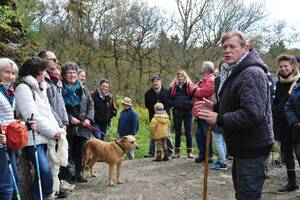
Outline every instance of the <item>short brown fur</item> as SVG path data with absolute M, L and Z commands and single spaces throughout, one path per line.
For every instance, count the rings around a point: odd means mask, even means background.
M 87 164 L 89 165 L 90 171 L 91 176 L 94 177 L 93 168 L 94 165 L 97 160 L 101 160 L 109 164 L 109 174 L 108 178 L 109 186 L 113 186 L 112 175 L 114 166 L 117 165 L 117 178 L 118 184 L 124 183 L 121 177 L 120 170 L 122 161 L 123 161 L 125 153 L 129 150 L 139 149 L 134 136 L 129 135 L 123 137 L 116 141 L 110 142 L 106 142 L 96 139 L 91 139 L 87 141 L 84 147 L 83 156 L 83 165 L 82 176 L 84 177 L 84 170 Z

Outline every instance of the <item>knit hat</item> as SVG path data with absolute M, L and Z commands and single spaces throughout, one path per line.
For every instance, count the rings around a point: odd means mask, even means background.
M 131 98 L 127 97 L 126 97 L 122 100 L 122 104 L 129 105 L 127 106 L 132 106 L 132 102 Z
M 154 110 L 157 110 L 155 111 L 159 110 L 163 110 L 164 109 L 164 105 L 161 103 L 156 103 L 154 106 Z
M 152 83 L 154 80 L 161 80 L 160 76 L 156 75 L 152 77 L 151 79 Z

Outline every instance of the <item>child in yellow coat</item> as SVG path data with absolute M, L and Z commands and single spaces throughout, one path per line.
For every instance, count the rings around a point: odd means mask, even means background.
M 165 161 L 169 160 L 168 156 L 167 141 L 170 124 L 169 116 L 165 110 L 164 111 L 164 107 L 162 103 L 155 103 L 154 108 L 155 114 L 150 123 L 150 136 L 155 142 L 156 147 L 157 151 L 156 159 L 153 161 L 161 161 L 161 160 Z M 162 159 L 162 148 L 164 154 Z

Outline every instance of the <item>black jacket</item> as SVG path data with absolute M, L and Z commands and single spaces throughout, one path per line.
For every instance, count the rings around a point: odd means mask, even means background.
M 154 116 L 154 105 L 159 102 L 163 104 L 164 106 L 164 108 L 170 117 L 170 107 L 168 103 L 168 89 L 167 89 L 162 86 L 161 89 L 160 93 L 158 95 L 152 87 L 148 90 L 146 91 L 145 96 L 145 105 L 148 110 L 149 116 L 149 122 Z
M 91 96 L 94 102 L 95 118 L 95 122 L 103 124 L 104 123 L 110 123 L 111 118 L 117 114 L 117 110 L 114 104 L 113 98 L 108 95 L 106 96 L 101 96 L 101 98 L 97 89 L 96 91 L 91 94 Z
M 285 112 L 285 105 L 289 97 L 288 91 L 289 91 L 291 86 L 293 82 L 287 83 L 280 83 L 280 81 L 278 81 L 276 85 L 275 97 L 274 100 L 272 114 L 273 112 L 273 119 L 274 125 L 273 123 L 274 132 L 276 140 L 282 140 L 284 136 L 291 136 L 292 131 L 289 126 Z
M 270 94 L 267 76 L 267 67 L 253 48 L 242 62 L 235 67 L 229 77 L 225 81 L 219 93 L 218 110 L 218 115 L 217 124 L 224 129 L 224 134 L 229 153 L 235 157 L 246 158 L 254 158 L 265 155 L 269 153 L 274 140 L 272 125 L 271 106 Z

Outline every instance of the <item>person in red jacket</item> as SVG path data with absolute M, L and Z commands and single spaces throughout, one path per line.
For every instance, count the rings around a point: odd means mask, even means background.
M 207 138 L 208 123 L 204 120 L 198 118 L 198 112 L 196 109 L 196 103 L 200 101 L 203 101 L 203 97 L 207 99 L 212 100 L 214 93 L 215 78 L 214 73 L 214 66 L 213 62 L 209 61 L 205 61 L 202 65 L 200 72 L 202 79 L 193 86 L 196 88 L 195 92 L 193 96 L 194 98 L 193 115 L 196 119 L 197 120 L 197 124 L 196 135 L 195 135 L 197 146 L 199 150 L 199 154 L 197 158 L 195 158 L 195 162 L 200 162 L 204 161 L 205 156 L 206 136 Z M 213 161 L 212 141 L 210 141 L 210 145 L 209 152 L 210 157 L 209 162 L 212 163 Z

